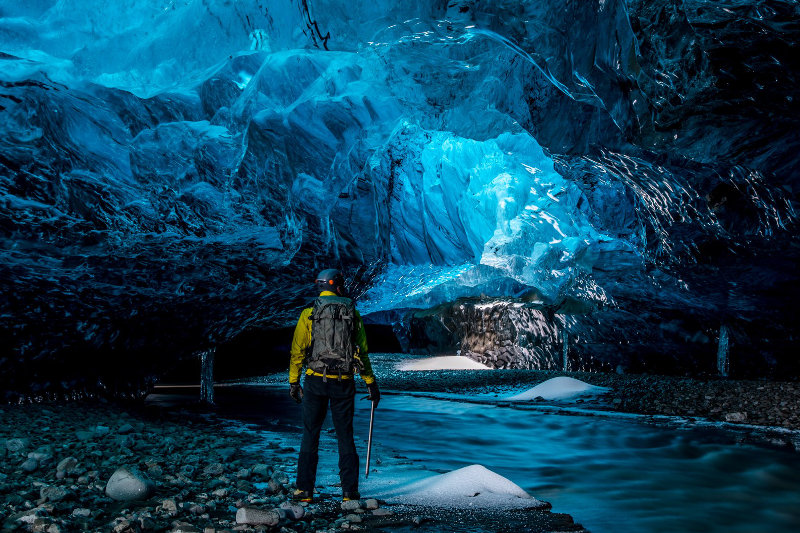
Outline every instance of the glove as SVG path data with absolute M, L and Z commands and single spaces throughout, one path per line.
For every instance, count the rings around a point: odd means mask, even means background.
M 299 383 L 290 383 L 290 395 L 298 404 L 302 402 L 303 396 L 303 390 Z
M 380 399 L 380 392 L 376 381 L 372 383 L 367 385 L 367 387 L 369 394 L 365 399 L 370 400 L 374 403 L 374 407 L 378 408 L 377 407 Z

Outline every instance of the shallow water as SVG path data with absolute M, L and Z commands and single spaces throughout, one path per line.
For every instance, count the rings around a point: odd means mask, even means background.
M 651 423 L 645 417 L 571 414 L 460 400 L 441 394 L 412 395 L 385 394 L 376 413 L 372 474 L 360 487 L 364 495 L 380 494 L 398 484 L 478 463 L 516 483 L 537 498 L 551 502 L 555 512 L 567 513 L 593 533 L 630 532 L 724 531 L 729 532 L 797 532 L 800 525 L 800 453 L 736 442 L 738 436 L 722 428 Z M 221 415 L 257 424 L 267 440 L 279 439 L 283 445 L 299 448 L 300 409 L 287 398 L 286 387 L 279 385 L 219 387 Z M 318 481 L 336 492 L 336 438 L 329 432 L 323 432 Z M 355 427 L 363 466 L 369 415 L 368 402 L 358 400 Z

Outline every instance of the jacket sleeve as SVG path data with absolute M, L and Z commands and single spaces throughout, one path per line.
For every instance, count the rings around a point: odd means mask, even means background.
M 365 329 L 360 314 L 356 310 L 356 321 L 357 319 L 355 338 L 356 343 L 360 350 L 359 356 L 364 368 L 361 374 L 361 376 L 367 385 L 375 382 L 375 378 L 368 354 L 368 348 Z
M 306 308 L 301 314 L 296 326 L 290 351 L 289 378 L 289 383 L 298 383 L 305 358 L 306 352 L 311 342 L 311 321 L 309 317 L 312 311 L 312 308 Z

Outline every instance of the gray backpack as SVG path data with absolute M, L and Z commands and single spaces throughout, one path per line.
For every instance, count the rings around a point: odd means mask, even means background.
M 322 374 L 350 374 L 354 373 L 355 329 L 356 316 L 354 304 L 350 298 L 334 296 L 318 297 L 314 304 L 310 318 L 312 322 L 312 340 L 310 354 L 307 360 L 308 368 Z

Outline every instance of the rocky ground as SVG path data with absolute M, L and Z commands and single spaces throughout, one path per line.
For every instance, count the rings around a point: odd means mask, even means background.
M 445 521 L 447 531 L 583 531 L 569 516 L 539 510 L 508 520 L 486 513 L 449 512 L 443 517 L 431 509 L 393 506 L 371 499 L 341 503 L 339 494 L 320 494 L 313 504 L 297 504 L 290 502 L 297 450 L 260 440 L 257 434 L 243 430 L 210 414 L 191 409 L 151 412 L 140 407 L 97 403 L 74 402 L 62 405 L 17 405 L 0 407 L 0 530 L 5 531 L 27 531 L 53 533 L 73 531 L 109 531 L 125 533 L 144 531 L 195 532 L 212 533 L 229 531 L 324 532 L 360 530 L 369 531 L 441 531 Z
M 743 381 L 722 379 L 704 380 L 661 376 L 601 374 L 573 373 L 574 377 L 593 384 L 605 386 L 612 389 L 606 398 L 616 410 L 634 413 L 672 415 L 707 418 L 711 420 L 800 430 L 800 383 L 794 382 Z

